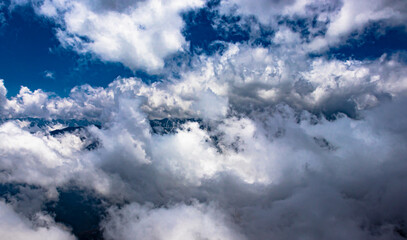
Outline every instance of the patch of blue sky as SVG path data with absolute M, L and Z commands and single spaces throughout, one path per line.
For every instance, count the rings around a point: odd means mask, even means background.
M 0 36 L 0 79 L 4 79 L 5 84 L 8 90 L 8 96 L 13 96 L 17 94 L 21 85 L 26 86 L 31 89 L 42 89 L 46 91 L 54 92 L 62 97 L 68 95 L 72 87 L 86 83 L 95 86 L 106 86 L 114 79 L 119 76 L 125 77 L 136 76 L 144 78 L 146 74 L 142 72 L 133 72 L 119 63 L 102 62 L 89 55 L 79 55 L 72 51 L 62 48 L 55 36 L 54 30 L 55 24 L 49 21 L 36 15 L 31 7 L 27 6 L 18 6 L 10 12 L 4 7 L 1 13 L 5 16 L 5 23 L 2 28 Z M 54 73 L 52 78 L 43 73 Z M 148 81 L 152 80 L 148 77 Z
M 371 60 L 379 58 L 384 54 L 390 55 L 393 54 L 401 54 L 400 60 L 406 62 L 407 58 L 402 56 L 406 56 L 407 44 L 407 33 L 404 26 L 394 26 L 383 30 L 380 23 L 374 23 L 367 27 L 365 31 L 361 33 L 355 32 L 350 36 L 346 42 L 336 47 L 332 48 L 325 54 L 331 58 L 342 59 Z
M 221 42 L 226 42 L 235 43 L 248 41 L 250 38 L 250 31 L 249 26 L 245 26 L 241 24 L 241 17 L 237 16 L 232 16 L 220 15 L 216 8 L 219 2 L 220 1 L 211 1 L 207 3 L 205 8 L 198 9 L 194 11 L 190 11 L 184 14 L 183 18 L 185 22 L 185 27 L 183 30 L 183 34 L 185 38 L 190 44 L 190 52 L 193 54 L 202 54 L 211 55 L 217 52 L 222 52 L 225 46 Z

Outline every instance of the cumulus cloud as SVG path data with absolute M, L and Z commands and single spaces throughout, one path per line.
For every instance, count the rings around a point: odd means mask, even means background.
M 281 106 L 262 113 L 257 112 L 245 117 L 233 117 L 224 119 L 220 124 L 211 125 L 211 130 L 199 127 L 198 123 L 187 123 L 174 133 L 166 135 L 154 135 L 150 140 L 151 146 L 145 145 L 146 151 L 137 156 L 150 155 L 149 162 L 137 162 L 136 156 L 119 154 L 117 159 L 105 158 L 104 169 L 120 175 L 130 188 L 140 193 L 132 196 L 140 202 L 151 201 L 159 206 L 174 201 L 187 201 L 192 198 L 215 201 L 229 218 L 248 239 L 255 239 L 273 236 L 278 239 L 292 238 L 297 239 L 299 235 L 314 238 L 340 239 L 347 237 L 360 239 L 371 238 L 383 239 L 399 237 L 398 233 L 405 231 L 401 222 L 405 221 L 405 197 L 400 197 L 405 179 L 402 174 L 406 170 L 403 164 L 405 131 L 396 133 L 390 126 L 403 126 L 406 117 L 401 116 L 388 124 L 376 117 L 384 111 L 392 117 L 403 107 L 404 100 L 386 104 L 376 109 L 367 111 L 364 120 L 355 120 L 343 116 L 334 121 L 324 120 L 306 112 L 299 115 L 292 109 L 286 106 Z M 137 234 L 148 226 L 154 230 L 147 232 L 159 239 L 162 233 L 167 235 L 192 233 L 184 219 L 195 222 L 191 216 L 185 216 L 174 209 L 194 208 L 182 205 L 159 208 L 134 204 L 112 212 L 105 225 L 105 235 L 111 238 L 124 238 Z M 172 231 L 166 232 L 168 224 L 178 224 L 180 220 L 185 228 L 171 227 Z M 199 221 L 207 217 L 199 215 Z M 137 143 L 132 149 L 138 149 Z M 225 226 L 221 222 L 216 225 Z
M 115 208 L 109 209 L 109 215 L 103 225 L 105 238 L 108 239 L 148 239 L 190 239 L 196 240 L 201 239 L 237 239 L 245 239 L 235 228 L 226 215 L 211 205 L 207 206 L 203 204 L 194 203 L 190 205 L 179 204 L 165 208 L 154 208 L 150 205 L 131 204 L 119 209 Z
M 134 90 L 127 92 L 120 89 L 122 95 L 109 108 L 114 111 L 105 123 L 103 128 L 89 127 L 87 131 L 100 141 L 99 147 L 91 151 L 84 149 L 86 142 L 74 132 L 67 132 L 59 136 L 49 136 L 40 131 L 30 133 L 30 125 L 19 122 L 6 122 L 1 125 L 1 163 L 3 183 L 24 183 L 48 189 L 48 198 L 55 198 L 52 189 L 72 184 L 87 189 L 94 189 L 97 193 L 115 201 L 136 202 L 120 209 L 112 208 L 103 226 L 105 238 L 124 239 L 139 234 L 153 238 L 185 236 L 192 238 L 199 236 L 209 238 L 220 235 L 227 239 L 257 239 L 271 236 L 278 239 L 297 238 L 299 233 L 310 238 L 374 238 L 379 239 L 396 238 L 405 231 L 402 223 L 405 219 L 404 176 L 405 136 L 405 116 L 399 114 L 405 103 L 403 92 L 394 92 L 394 102 L 383 102 L 376 108 L 360 109 L 362 118 L 358 120 L 340 114 L 333 122 L 303 110 L 299 110 L 282 103 L 247 112 L 232 104 L 235 111 L 223 117 L 201 121 L 187 121 L 170 134 L 153 134 L 149 124 L 149 111 L 142 110 L 145 96 L 138 96 L 133 80 L 115 82 L 119 86 L 126 86 Z M 197 199 L 204 204 L 187 204 L 192 199 Z M 209 202 L 218 203 L 216 209 Z
M 376 60 L 342 60 L 325 57 L 311 57 L 302 35 L 288 26 L 280 26 L 271 38 L 272 46 L 254 46 L 249 43 L 225 44 L 225 50 L 209 55 L 191 56 L 191 64 L 175 76 L 168 75 L 160 82 L 148 84 L 137 78 L 117 78 L 106 87 L 77 86 L 64 98 L 42 91 L 22 87 L 17 96 L 8 96 L 2 79 L 0 83 L 0 182 L 4 185 L 22 185 L 17 196 L 11 197 L 14 207 L 30 216 L 51 201 L 57 201 L 61 189 L 80 189 L 104 203 L 105 217 L 99 227 L 106 239 L 336 239 L 404 239 L 407 231 L 406 165 L 407 117 L 404 110 L 407 100 L 407 66 L 401 54 L 385 54 Z M 158 17 L 156 22 L 176 23 L 170 31 L 179 33 L 182 23 L 179 12 L 202 5 L 200 1 L 166 3 L 153 0 L 124 1 L 42 1 L 35 5 L 37 11 L 59 22 L 59 36 L 78 51 L 92 52 L 106 61 L 120 61 L 130 67 L 143 67 L 151 70 L 161 68 L 162 58 L 182 48 L 183 38 L 176 39 L 178 46 L 158 52 L 130 39 L 147 30 L 145 42 L 157 44 L 155 34 L 162 27 L 142 24 L 145 19 Z M 328 27 L 322 38 L 340 39 L 353 31 L 361 29 L 371 21 L 389 21 L 393 24 L 399 24 L 398 12 L 403 11 L 403 3 L 379 1 L 358 12 L 354 11 L 356 3 L 345 2 L 271 1 L 221 1 L 220 7 L 234 8 L 230 14 L 256 15 L 264 25 L 279 15 L 294 17 L 314 15 Z M 14 212 L 8 204 L 0 203 L 0 209 L 20 223 L 17 231 L 35 235 L 46 231 L 71 237 L 46 215 L 46 225 L 37 225 Z M 134 61 L 122 52 L 140 47 L 150 52 L 148 61 L 136 54 Z M 346 25 L 346 14 L 352 17 L 362 16 L 354 24 Z M 27 207 L 23 200 L 34 195 L 33 207 Z M 73 127 L 65 123 L 76 120 L 85 124 Z M 110 33 L 111 23 L 119 27 Z M 270 15 L 266 13 L 267 8 L 275 8 Z M 337 23 L 343 28 L 332 28 Z
M 119 62 L 133 70 L 141 68 L 146 71 L 158 71 L 164 67 L 164 58 L 170 55 L 183 50 L 187 43 L 181 33 L 184 23 L 180 14 L 185 11 L 202 6 L 204 1 L 200 0 L 184 1 L 163 1 L 159 0 L 139 1 L 120 1 L 115 3 L 107 1 L 62 1 L 47 0 L 43 1 L 32 1 L 38 14 L 49 18 L 56 22 L 58 26 L 56 30 L 57 36 L 63 47 L 70 48 L 81 54 L 89 53 L 104 61 Z M 25 4 L 26 2 L 21 3 L 17 1 L 16 4 Z
M 41 131 L 31 127 L 29 122 L 25 121 L 8 121 L 0 126 L 0 133 L 2 140 L 0 146 L 0 153 L 2 157 L 0 165 L 0 182 L 3 184 L 13 183 L 40 187 L 46 190 L 46 198 L 50 200 L 58 199 L 58 193 L 57 188 L 65 186 L 74 185 L 86 188 L 94 191 L 100 194 L 109 194 L 115 183 L 114 178 L 110 179 L 105 173 L 95 167 L 94 159 L 88 156 L 88 146 L 94 143 L 96 139 L 92 139 L 86 135 L 85 129 L 80 129 L 74 132 L 63 134 L 53 135 L 44 129 Z M 114 187 L 119 189 L 119 186 Z
M 68 179 L 75 177 L 77 185 L 97 190 L 109 198 L 124 199 L 161 205 L 181 201 L 180 205 L 170 205 L 166 208 L 158 208 L 148 205 L 132 204 L 120 210 L 112 210 L 104 226 L 106 238 L 126 238 L 135 234 L 148 234 L 142 231 L 147 227 L 158 230 L 149 231 L 151 238 L 181 234 L 188 236 L 202 235 L 210 239 L 215 234 L 222 234 L 227 238 L 245 237 L 252 239 L 274 236 L 278 239 L 296 238 L 298 232 L 311 238 L 322 236 L 335 239 L 346 237 L 383 239 L 397 237 L 397 231 L 405 231 L 401 222 L 405 221 L 404 200 L 399 194 L 404 193 L 402 173 L 406 170 L 403 164 L 405 133 L 405 116 L 399 115 L 390 122 L 377 116 L 393 116 L 402 109 L 405 97 L 397 96 L 394 101 L 364 112 L 363 120 L 357 120 L 341 115 L 333 122 L 304 111 L 299 111 L 283 104 L 242 115 L 238 113 L 213 122 L 187 122 L 172 134 L 151 134 L 147 116 L 136 97 L 129 98 L 120 100 L 115 105 L 116 112 L 105 128 L 100 129 L 93 127 L 88 130 L 101 141 L 100 147 L 94 151 L 82 153 L 83 142 L 74 134 L 67 133 L 58 138 L 30 133 L 20 124 L 9 122 L 2 125 L 3 136 L 2 157 L 3 182 L 27 183 L 47 188 L 66 185 Z M 192 198 L 217 202 L 222 212 L 221 219 L 213 208 L 203 205 L 183 205 Z M 91 177 L 101 171 L 104 178 L 93 181 Z M 191 225 L 185 226 L 185 219 L 189 219 Z M 211 229 L 215 232 L 206 232 L 201 229 Z M 197 228 L 203 224 L 208 228 Z
M 119 78 L 112 82 L 107 88 L 93 87 L 86 85 L 72 89 L 69 97 L 63 98 L 38 90 L 32 91 L 23 86 L 17 96 L 6 98 L 7 90 L 2 83 L 2 116 L 7 118 L 26 117 L 38 117 L 52 119 L 83 119 L 104 122 L 114 119 L 121 98 L 137 98 L 141 109 L 149 119 L 176 118 L 198 118 L 215 120 L 224 118 L 231 111 L 246 112 L 281 103 L 285 103 L 296 109 L 331 115 L 340 112 L 356 118 L 360 110 L 369 108 L 398 95 L 406 95 L 406 66 L 397 54 L 390 56 L 384 55 L 379 59 L 372 61 L 344 60 L 327 59 L 323 57 L 307 59 L 307 52 L 297 48 L 288 51 L 283 47 L 279 50 L 273 50 L 263 47 L 251 47 L 239 44 L 233 44 L 221 55 L 199 57 L 191 69 L 182 73 L 178 79 L 170 78 L 166 81 L 154 83 L 150 85 L 137 78 Z

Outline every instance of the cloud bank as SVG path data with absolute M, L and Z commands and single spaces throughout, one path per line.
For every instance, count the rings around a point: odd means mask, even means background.
M 407 232 L 406 156 L 407 118 L 404 109 L 407 102 L 407 69 L 404 51 L 386 52 L 376 59 L 341 59 L 321 53 L 324 49 L 342 44 L 356 31 L 364 32 L 370 23 L 378 23 L 384 32 L 392 26 L 404 26 L 404 4 L 400 1 L 376 1 L 372 3 L 344 1 L 216 1 L 140 1 L 14 1 L 14 4 L 30 4 L 38 15 L 55 22 L 57 36 L 63 47 L 82 53 L 90 53 L 105 61 L 120 62 L 129 68 L 178 73 L 163 74 L 161 82 L 147 83 L 141 78 L 116 78 L 106 87 L 83 85 L 73 88 L 67 97 L 25 87 L 15 96 L 7 96 L 7 80 L 0 80 L 0 188 L 2 192 L 0 206 L 0 231 L 16 238 L 42 238 L 44 233 L 51 239 L 87 238 L 73 227 L 81 218 L 62 218 L 58 209 L 74 209 L 73 205 L 64 205 L 64 192 L 80 192 L 89 203 L 81 202 L 82 206 L 103 210 L 95 219 L 97 237 L 107 239 L 397 239 L 405 239 Z M 251 24 L 250 40 L 241 42 L 222 42 L 223 48 L 213 53 L 196 54 L 188 51 L 182 29 L 186 24 L 181 15 L 183 11 L 200 11 L 196 8 L 204 8 L 220 17 L 236 16 L 239 24 Z M 181 51 L 190 56 L 180 56 L 189 63 L 173 66 L 166 57 Z M 263 39 L 270 44 L 255 44 L 256 31 L 268 28 L 275 29 Z M 309 31 L 308 36 L 288 23 L 304 17 L 304 25 Z M 68 202 L 72 204 L 78 200 L 72 197 Z M 358 5 L 366 7 L 356 12 Z M 212 21 L 215 30 L 218 22 Z

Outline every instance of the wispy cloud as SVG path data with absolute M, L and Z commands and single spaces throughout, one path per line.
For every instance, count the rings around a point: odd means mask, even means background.
M 51 79 L 55 79 L 55 75 L 54 77 L 55 73 L 54 72 L 46 70 L 45 72 L 44 70 L 44 77 L 47 78 Z

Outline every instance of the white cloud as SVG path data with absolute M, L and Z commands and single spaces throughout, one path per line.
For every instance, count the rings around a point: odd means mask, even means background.
M 53 136 L 40 131 L 33 134 L 26 129 L 27 123 L 19 121 L 10 121 L 0 125 L 0 135 L 2 140 L 0 144 L 0 154 L 2 157 L 0 163 L 0 183 L 19 183 L 42 187 L 47 190 L 47 197 L 50 199 L 58 198 L 58 193 L 56 188 L 73 183 L 88 188 L 92 189 L 101 194 L 109 194 L 113 183 L 104 173 L 94 167 L 93 159 L 87 156 L 89 152 L 84 149 L 91 142 L 82 140 L 80 135 L 70 134 L 65 134 L 61 136 Z
M 114 208 L 110 209 L 108 218 L 103 225 L 105 239 L 112 239 L 122 240 L 131 239 L 144 239 L 149 240 L 155 239 L 159 240 L 164 239 L 172 240 L 183 239 L 189 239 L 193 240 L 204 239 L 212 240 L 219 239 L 231 240 L 246 239 L 235 230 L 233 225 L 226 216 L 212 205 L 207 205 L 195 203 L 191 205 L 179 204 L 165 208 L 154 208 L 150 205 L 145 205 L 141 206 L 135 203 L 125 206 L 121 209 Z
M 404 101 L 387 104 L 365 112 L 365 120 L 355 120 L 342 116 L 335 121 L 319 120 L 307 112 L 298 115 L 294 110 L 286 106 L 281 106 L 260 112 L 254 112 L 245 117 L 228 117 L 219 124 L 210 124 L 211 130 L 199 128 L 198 123 L 187 123 L 176 133 L 165 135 L 154 135 L 144 143 L 147 155 L 151 154 L 150 162 L 140 165 L 136 160 L 146 153 L 128 156 L 116 154 L 117 158 L 100 156 L 105 163 L 104 169 L 120 175 L 139 195 L 134 195 L 135 200 L 142 202 L 152 201 L 159 205 L 192 197 L 218 202 L 225 213 L 249 239 L 273 236 L 278 239 L 296 238 L 299 234 L 314 238 L 321 235 L 334 239 L 340 239 L 344 237 L 385 239 L 395 237 L 394 229 L 398 224 L 384 219 L 398 219 L 398 210 L 402 209 L 404 197 L 400 197 L 400 192 L 404 192 L 401 175 L 406 170 L 403 164 L 405 131 L 397 133 L 391 125 L 402 131 L 405 118 L 399 115 L 389 123 L 387 118 L 380 121 L 376 116 L 394 116 L 403 106 Z M 177 207 L 157 208 L 133 204 L 120 210 L 113 210 L 105 226 L 107 237 L 123 239 L 140 234 L 149 234 L 157 238 L 192 232 L 189 223 L 195 226 L 195 217 L 184 216 Z M 124 129 L 136 133 L 143 129 L 143 124 L 132 125 L 128 122 L 118 131 L 121 136 Z M 372 208 L 379 213 L 389 212 L 386 216 L 377 216 L 385 222 L 378 226 L 374 226 L 375 218 L 368 215 Z M 131 145 L 121 144 L 122 148 L 131 149 Z M 379 196 L 385 196 L 384 202 L 379 201 Z M 367 224 L 367 228 L 360 228 L 360 224 Z M 148 228 L 152 230 L 147 233 L 141 230 Z M 216 136 L 218 140 L 212 141 L 211 136 Z M 344 227 L 350 230 L 343 234 Z M 138 133 L 133 138 L 142 135 Z
M 201 6 L 205 3 L 201 0 L 183 1 L 164 1 L 160 0 L 136 1 L 116 5 L 124 9 L 116 9 L 114 5 L 106 4 L 102 1 L 89 1 L 45 0 L 37 10 L 39 14 L 52 18 L 61 25 L 57 30 L 57 36 L 64 47 L 71 48 L 80 53 L 91 53 L 104 61 L 119 62 L 134 70 L 140 68 L 147 71 L 158 71 L 164 67 L 164 58 L 178 51 L 182 51 L 187 44 L 181 32 L 184 23 L 180 14 L 184 11 Z
M 104 199 L 105 207 L 117 202 L 121 208 L 112 207 L 102 225 L 106 239 L 127 239 L 137 237 L 149 239 L 301 239 L 395 239 L 406 232 L 406 163 L 407 118 L 405 112 L 407 84 L 407 66 L 397 54 L 369 61 L 327 59 L 323 57 L 310 58 L 299 34 L 288 27 L 280 27 L 273 37 L 274 47 L 255 47 L 245 44 L 230 44 L 224 52 L 210 56 L 194 56 L 191 67 L 176 77 L 148 85 L 138 78 L 118 78 L 105 88 L 86 85 L 75 87 L 67 98 L 62 98 L 40 90 L 32 91 L 23 86 L 16 96 L 7 97 L 5 85 L 0 80 L 0 107 L 2 122 L 0 126 L 0 181 L 4 184 L 19 184 L 40 189 L 46 196 L 38 197 L 36 203 L 58 198 L 58 188 L 77 187 Z M 182 2 L 163 3 L 152 12 L 153 1 L 140 1 L 129 7 L 130 1 L 61 1 L 43 1 L 41 13 L 59 20 L 67 44 L 98 55 L 106 60 L 125 61 L 122 46 L 138 47 L 122 28 L 122 20 L 131 25 L 139 22 L 133 15 L 140 12 L 147 19 L 162 11 L 163 16 L 157 20 L 171 22 L 186 5 Z M 48 130 L 65 127 L 59 124 L 48 126 L 31 126 L 28 120 L 15 120 L 26 117 L 99 121 L 103 127 L 88 126 L 84 129 L 54 136 Z M 286 16 L 308 14 L 307 1 L 285 2 L 265 2 L 260 3 L 283 7 Z M 396 19 L 379 14 L 376 19 L 369 15 L 355 25 L 339 25 L 333 38 L 341 38 L 353 31 L 361 29 L 371 20 Z M 340 17 L 348 9 L 345 5 L 322 12 L 315 10 L 321 21 L 332 20 L 329 26 L 346 21 Z M 164 118 L 177 122 L 181 126 L 166 133 L 153 133 L 149 121 Z M 247 4 L 247 15 L 261 11 L 251 2 L 233 1 L 238 4 Z M 134 66 L 154 68 L 154 62 L 141 60 Z M 86 146 L 97 138 L 99 144 L 96 149 L 86 151 Z M 160 26 L 154 26 L 146 36 L 147 43 Z M 374 15 L 381 8 L 372 4 L 368 13 Z M 110 32 L 110 22 L 117 24 L 117 30 Z M 261 21 L 269 21 L 265 9 Z M 111 49 L 97 46 L 108 42 Z M 153 51 L 158 60 L 166 57 Z M 90 45 L 81 37 L 94 39 Z M 365 14 L 367 9 L 349 14 Z M 175 24 L 174 32 L 179 32 L 180 25 Z M 24 229 L 35 227 L 26 222 Z M 386 2 L 379 2 L 379 6 L 388 6 Z M 171 4 L 168 14 L 163 10 Z M 180 50 L 175 46 L 170 52 Z
M 391 83 L 403 83 L 405 66 L 390 57 L 367 63 L 354 61 L 346 62 L 317 59 L 301 72 L 304 81 L 312 82 L 313 87 L 301 93 L 304 97 L 318 92 L 318 98 L 307 100 L 313 106 L 340 108 L 342 103 L 338 99 L 360 96 L 367 109 L 360 103 L 361 120 L 357 120 L 341 115 L 333 122 L 306 111 L 307 104 L 291 107 L 279 100 L 281 93 L 296 91 L 291 76 L 286 69 L 294 69 L 278 57 L 263 49 L 248 49 L 236 47 L 220 56 L 209 59 L 203 57 L 201 67 L 184 75 L 177 81 L 148 86 L 135 79 L 119 79 L 106 88 L 77 87 L 68 98 L 45 98 L 44 102 L 68 102 L 76 106 L 74 112 L 58 110 L 54 116 L 103 116 L 103 128 L 88 127 L 89 134 L 100 139 L 100 147 L 92 151 L 82 150 L 86 145 L 77 134 L 71 133 L 52 137 L 41 131 L 30 133 L 29 123 L 15 121 L 3 123 L 0 128 L 1 179 L 3 183 L 19 183 L 37 186 L 47 190 L 48 198 L 57 197 L 55 188 L 75 185 L 85 189 L 92 189 L 112 201 L 145 203 L 150 201 L 156 206 L 168 206 L 159 208 L 134 203 L 120 210 L 113 210 L 104 226 L 106 237 L 124 239 L 139 234 L 152 234 L 150 238 L 181 234 L 193 238 L 196 233 L 211 239 L 214 234 L 234 239 L 244 235 L 249 239 L 261 239 L 271 235 L 278 239 L 295 238 L 300 234 L 314 239 L 322 234 L 332 239 L 351 238 L 390 238 L 396 236 L 397 221 L 405 219 L 398 213 L 404 209 L 405 153 L 405 117 L 402 113 L 405 101 L 405 90 L 391 88 Z M 212 104 L 199 104 L 199 100 L 229 99 L 228 114 L 210 115 L 200 123 L 187 122 L 177 131 L 164 135 L 151 133 L 148 118 L 162 114 L 164 108 L 166 112 L 179 117 L 200 116 L 199 112 Z M 33 93 L 23 89 L 19 100 L 6 99 L 6 105 L 13 101 L 23 109 L 43 98 L 31 96 L 46 94 L 39 91 Z M 373 101 L 369 96 L 374 96 L 377 90 L 392 95 L 395 101 L 387 103 L 379 98 Z M 250 112 L 236 100 L 241 98 L 251 101 L 253 108 Z M 256 95 L 261 88 L 276 89 L 275 97 L 265 94 Z M 196 198 L 206 204 L 188 205 L 180 203 Z M 211 201 L 219 204 L 219 211 L 205 205 Z M 372 209 L 379 213 L 371 217 Z M 148 227 L 152 230 L 147 233 L 142 230 Z M 288 93 L 283 99 L 292 99 Z M 326 101 L 334 96 L 335 102 Z M 343 228 L 351 229 L 343 234 Z M 205 95 L 210 88 L 210 96 Z
M 405 1 L 389 1 L 385 0 L 371 1 L 360 1 L 344 0 L 341 9 L 330 19 L 330 23 L 328 25 L 326 34 L 322 37 L 315 38 L 309 45 L 310 50 L 315 51 L 323 50 L 328 47 L 339 43 L 344 38 L 348 37 L 349 34 L 354 31 L 362 31 L 369 23 L 383 21 L 389 25 L 405 25 L 407 9 L 407 5 Z
M 201 57 L 191 69 L 180 74 L 180 78 L 159 82 L 149 85 L 136 78 L 120 79 L 115 80 L 106 88 L 94 88 L 88 85 L 75 87 L 67 98 L 56 97 L 41 90 L 32 91 L 23 86 L 18 95 L 7 99 L 4 83 L 2 93 L 2 116 L 9 118 L 24 117 L 58 118 L 63 119 L 85 119 L 104 122 L 114 119 L 120 99 L 127 98 L 139 98 L 140 107 L 149 119 L 176 118 L 200 118 L 214 120 L 223 118 L 231 111 L 246 112 L 267 106 L 273 106 L 283 102 L 297 109 L 330 114 L 343 112 L 353 117 L 358 116 L 358 111 L 375 106 L 388 97 L 405 96 L 407 88 L 405 82 L 406 67 L 397 55 L 383 57 L 374 61 L 340 60 L 320 58 L 307 59 L 307 53 L 300 48 L 290 48 L 286 46 L 273 50 L 262 47 L 252 48 L 246 45 L 234 44 L 223 54 L 210 57 Z
M 249 111 L 254 108 L 260 108 L 284 102 L 296 108 L 317 112 L 321 111 L 330 112 L 343 111 L 350 115 L 355 114 L 356 108 L 371 107 L 380 102 L 379 98 L 384 95 L 405 95 L 406 91 L 404 80 L 405 65 L 397 60 L 397 56 L 390 57 L 384 56 L 376 61 L 366 62 L 354 60 L 343 61 L 320 58 L 308 59 L 305 52 L 300 48 L 290 48 L 285 45 L 281 48 L 271 49 L 260 47 L 251 48 L 244 45 L 230 45 L 228 50 L 221 56 L 202 58 L 199 66 L 183 75 L 185 82 L 174 85 L 188 84 L 193 86 L 199 82 L 202 89 L 204 84 L 211 87 L 217 95 L 227 98 L 231 109 L 239 111 Z M 188 79 L 195 79 L 191 84 Z M 394 88 L 389 86 L 399 86 Z
M 77 239 L 72 235 L 61 225 L 55 223 L 51 217 L 42 213 L 37 213 L 34 217 L 33 222 L 15 212 L 11 206 L 0 200 L 0 230 L 1 238 L 6 239 L 25 240 L 23 239 L 42 240 L 72 240 Z
M 4 80 L 2 79 L 0 79 L 0 111 L 2 111 L 3 113 L 4 109 L 5 105 L 6 105 L 8 100 L 6 96 L 7 94 L 7 90 L 5 86 L 4 85 Z

